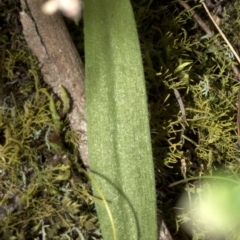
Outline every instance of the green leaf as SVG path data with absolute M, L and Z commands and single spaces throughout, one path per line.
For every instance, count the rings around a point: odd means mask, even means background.
M 104 240 L 111 240 L 115 239 L 122 240 L 135 240 L 157 239 L 156 203 L 154 173 L 152 155 L 148 116 L 147 101 L 139 41 L 131 5 L 128 0 L 104 0 L 100 1 L 94 0 L 87 0 L 84 4 L 84 25 L 85 47 L 86 81 L 87 115 L 89 157 L 94 195 L 102 200 L 96 202 L 97 211 Z
M 174 73 L 177 73 L 175 74 L 179 73 L 185 69 L 188 65 L 192 64 L 192 62 L 182 62 L 174 71 Z

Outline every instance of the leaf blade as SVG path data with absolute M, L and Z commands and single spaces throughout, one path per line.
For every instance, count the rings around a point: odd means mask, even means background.
M 87 0 L 85 4 L 84 13 L 86 77 L 87 117 L 89 154 L 92 176 L 96 181 L 104 195 L 110 208 L 115 224 L 117 239 L 157 239 L 155 190 L 153 166 L 145 86 L 140 49 L 136 27 L 131 6 L 129 0 L 118 1 L 102 0 L 104 1 Z M 113 234 L 110 228 L 110 221 L 103 204 L 96 202 L 97 209 L 104 239 L 113 239 Z M 99 195 L 95 188 L 94 189 L 95 195 Z

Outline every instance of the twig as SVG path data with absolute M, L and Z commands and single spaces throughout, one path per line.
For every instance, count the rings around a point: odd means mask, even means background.
M 192 13 L 194 18 L 202 29 L 207 33 L 209 37 L 213 36 L 214 35 L 214 31 L 213 33 L 204 22 L 199 16 L 186 2 L 178 0 L 178 3 L 187 10 L 191 12 Z
M 232 45 L 228 40 L 225 35 L 220 28 L 213 18 L 206 5 L 204 1 L 205 0 L 200 0 L 200 4 L 201 2 L 203 6 L 209 17 L 220 34 L 230 49 L 234 55 L 238 62 L 238 64 L 240 64 L 240 60 L 239 56 L 234 49 Z M 238 108 L 237 119 L 238 137 L 238 143 L 240 140 L 240 92 L 239 90 L 238 99 Z M 235 75 L 237 72 L 238 81 L 239 79 L 239 71 L 234 71 Z
M 173 89 L 175 96 L 178 101 L 182 115 L 183 120 L 186 121 L 186 113 L 184 105 L 182 99 L 178 90 L 177 89 Z
M 239 56 L 236 52 L 233 47 L 228 40 L 225 35 L 220 28 L 213 18 L 206 5 L 204 1 L 205 0 L 200 0 L 200 1 L 205 9 L 209 17 L 220 34 L 232 52 L 240 65 L 240 60 Z M 238 136 L 238 143 L 240 139 L 240 93 L 239 91 L 238 98 L 238 109 L 237 118 Z M 239 81 L 239 71 L 233 72 L 236 73 Z
M 192 177 L 180 180 L 170 184 L 168 187 L 173 187 L 180 184 L 188 182 L 193 180 L 206 179 L 211 179 L 218 180 L 227 181 L 232 183 L 236 183 L 234 184 L 239 185 L 239 181 L 237 180 L 232 179 L 230 178 L 218 176 L 199 176 L 195 177 Z
M 200 4 L 201 2 L 206 11 L 209 17 L 220 34 L 232 52 L 236 58 L 239 64 L 240 64 L 240 59 L 238 55 L 231 44 L 230 43 L 223 32 L 222 31 L 216 22 L 213 18 L 206 5 L 204 1 L 206 0 L 200 0 Z
M 214 35 L 214 31 L 213 33 L 199 16 L 186 2 L 178 0 L 178 3 L 187 10 L 191 12 L 192 13 L 194 18 L 202 29 L 207 33 L 210 37 Z M 238 55 L 221 30 L 217 24 L 212 17 L 205 3 L 201 0 L 200 2 L 201 2 L 205 9 L 208 15 L 215 26 L 219 32 L 226 43 L 233 53 L 237 60 L 240 65 L 240 59 Z M 238 99 L 238 107 L 237 120 L 238 136 L 238 140 L 240 143 L 240 92 L 239 90 Z M 236 65 L 232 65 L 232 69 L 238 81 L 240 81 L 240 72 Z M 216 45 L 220 46 L 220 42 L 216 39 L 215 40 Z
M 187 165 L 185 159 L 181 159 L 181 172 L 185 180 L 187 179 L 186 175 L 187 169 Z M 187 181 L 186 186 L 188 196 L 190 209 L 191 209 L 192 204 L 190 191 L 189 187 L 189 183 Z
M 185 2 L 180 0 L 178 0 L 178 3 L 187 10 L 193 14 L 193 17 L 199 25 L 205 32 L 210 37 L 214 35 L 214 31 L 213 33 L 209 28 L 204 22 L 198 14 Z M 238 80 L 239 82 L 240 80 L 240 72 L 236 66 L 237 65 L 233 65 L 232 68 L 232 69 L 236 76 Z M 220 46 L 220 42 L 216 39 L 215 40 L 216 45 Z
M 179 92 L 177 89 L 173 89 L 174 93 L 179 105 L 181 113 L 182 113 L 183 125 L 183 129 L 181 133 L 182 146 L 183 144 L 184 146 L 184 141 L 183 136 L 184 132 L 186 129 L 186 124 L 187 126 L 186 119 L 186 111 L 184 106 L 183 101 Z

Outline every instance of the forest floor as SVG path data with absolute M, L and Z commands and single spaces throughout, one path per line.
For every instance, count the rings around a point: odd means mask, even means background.
M 193 1 L 184 2 L 180 1 L 142 1 L 132 1 L 140 39 L 148 94 L 148 100 L 156 178 L 156 187 L 158 207 L 174 239 L 239 239 L 238 227 L 240 219 L 235 217 L 234 210 L 239 216 L 238 207 L 239 196 L 235 187 L 239 177 L 240 135 L 239 73 L 237 60 L 212 23 L 202 5 Z M 91 194 L 91 184 L 85 173 L 76 146 L 76 136 L 70 129 L 66 115 L 62 113 L 63 103 L 42 80 L 39 64 L 31 53 L 25 41 L 19 19 L 20 5 L 17 0 L 2 0 L 0 4 L 1 9 L 0 18 L 2 24 L 0 28 L 0 173 L 0 239 L 46 239 L 83 239 L 102 239 L 94 206 L 94 198 Z M 240 46 L 239 34 L 240 26 L 240 1 L 222 1 L 206 1 L 209 10 L 233 47 L 238 53 Z M 83 61 L 84 53 L 82 21 L 78 26 L 66 19 L 69 31 Z M 199 204 L 205 202 L 210 196 L 213 202 L 211 208 L 217 205 L 227 211 L 216 214 L 221 221 L 216 222 L 207 213 L 199 214 Z M 56 113 L 61 127 L 61 133 L 56 132 Z M 203 176 L 209 176 L 213 181 L 198 178 Z M 188 6 L 194 9 L 195 13 L 186 10 Z M 196 177 L 188 182 L 181 181 L 192 177 Z M 229 209 L 226 205 L 234 206 Z

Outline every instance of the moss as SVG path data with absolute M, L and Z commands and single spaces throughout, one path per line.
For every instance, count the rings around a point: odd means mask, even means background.
M 234 63 L 225 44 L 218 35 L 208 39 L 204 33 L 194 21 L 192 14 L 186 12 L 175 0 L 166 4 L 143 0 L 143 1 L 133 1 L 137 20 L 143 56 L 145 73 L 148 90 L 149 107 L 151 124 L 153 151 L 155 161 L 157 190 L 159 207 L 172 233 L 176 232 L 175 239 L 192 239 L 180 229 L 175 227 L 186 221 L 192 223 L 193 239 L 205 239 L 209 235 L 201 226 L 200 219 L 191 219 L 187 213 L 194 210 L 185 209 L 176 216 L 174 210 L 180 193 L 184 191 L 184 186 L 178 186 L 173 189 L 168 187 L 169 184 L 183 178 L 181 171 L 181 159 L 185 159 L 187 166 L 187 176 L 198 176 L 202 174 L 215 176 L 217 172 L 221 171 L 230 177 L 238 175 L 238 159 L 239 154 L 237 124 L 237 108 L 239 84 L 231 68 Z M 235 4 L 227 3 L 221 23 L 221 27 L 231 42 L 236 43 L 238 29 L 239 5 L 237 0 Z M 212 26 L 201 7 L 194 6 L 196 11 L 213 31 Z M 176 88 L 184 105 L 186 116 L 185 122 L 179 103 L 174 94 Z M 197 188 L 199 181 L 192 185 L 193 190 Z M 199 195 L 191 193 L 191 197 L 195 199 Z M 216 39 L 220 42 L 220 46 L 216 46 Z M 230 26 L 233 22 L 234 32 Z M 201 191 L 207 191 L 204 187 Z
M 18 30 L 21 26 L 15 13 L 20 10 L 9 1 L 2 1 L 5 11 L 1 13 L 1 17 L 4 21 L 0 37 L 0 47 L 1 51 L 0 68 L 0 174 L 1 181 L 0 192 L 0 239 L 45 239 L 45 235 L 50 239 L 78 239 L 82 238 L 95 239 L 100 239 L 100 235 L 98 223 L 91 194 L 91 185 L 83 169 L 77 149 L 77 135 L 70 130 L 67 115 L 69 108 L 69 101 L 63 88 L 61 92 L 63 101 L 56 97 L 43 82 L 38 63 L 29 50 L 22 36 L 11 30 L 14 25 Z
M 158 206 L 161 211 L 174 238 L 179 239 L 192 239 L 180 227 L 186 221 L 190 223 L 194 234 L 193 239 L 204 239 L 212 234 L 205 231 L 204 224 L 198 219 L 192 219 L 189 213 L 195 209 L 179 209 L 176 216 L 176 206 L 179 196 L 184 190 L 185 185 L 168 188 L 170 184 L 182 179 L 181 170 L 181 159 L 185 159 L 187 166 L 187 176 L 198 176 L 202 174 L 216 176 L 219 171 L 231 177 L 239 177 L 239 148 L 237 126 L 237 108 L 239 84 L 230 67 L 235 64 L 227 47 L 218 35 L 210 38 L 202 31 L 193 19 L 192 14 L 188 13 L 174 1 L 136 1 L 132 0 L 140 38 L 149 102 L 149 112 L 151 123 L 152 141 L 156 175 L 156 182 Z M 67 98 L 62 102 L 43 84 L 37 62 L 31 55 L 19 31 L 18 12 L 18 2 L 4 0 L 0 4 L 4 9 L 0 15 L 3 25 L 0 31 L 0 154 L 0 177 L 2 183 L 0 187 L 0 235 L 2 239 L 25 239 L 42 238 L 46 233 L 49 239 L 76 239 L 82 235 L 88 239 L 99 239 L 100 234 L 90 189 L 90 183 L 83 172 L 76 146 L 76 136 L 69 128 L 66 116 L 69 103 Z M 239 30 L 239 0 L 234 3 L 230 1 L 226 3 L 221 22 L 221 27 L 235 48 L 239 48 L 238 34 Z M 189 188 L 192 200 L 199 198 L 199 191 L 211 191 L 212 186 L 205 181 L 203 185 L 196 181 Z M 83 26 L 78 26 L 68 24 L 79 51 L 83 57 L 83 40 L 79 38 Z M 179 91 L 186 113 L 186 122 L 183 118 L 179 103 L 174 94 L 174 88 Z M 193 6 L 211 29 L 214 30 L 200 6 Z M 229 239 L 234 239 L 239 233 L 235 229 L 229 235 Z M 215 38 L 221 44 L 216 47 Z

